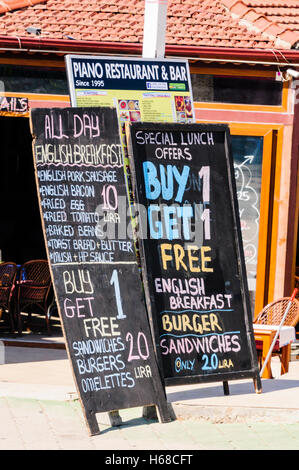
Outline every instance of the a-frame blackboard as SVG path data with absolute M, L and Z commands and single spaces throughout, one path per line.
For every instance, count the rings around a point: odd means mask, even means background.
M 248 378 L 253 378 L 257 392 L 262 391 L 257 361 L 245 268 L 233 166 L 228 125 L 132 123 L 130 127 L 130 146 L 129 153 L 135 203 L 134 213 L 138 222 L 137 232 L 146 297 L 156 349 L 166 385 L 174 385 L 222 380 L 227 395 L 229 380 Z
M 56 108 L 52 109 L 33 109 L 30 115 L 36 178 L 43 229 L 56 299 L 76 386 L 90 433 L 96 435 L 99 431 L 96 414 L 140 406 L 157 405 L 160 422 L 171 421 L 155 356 L 133 242 L 128 236 L 127 229 L 130 220 L 125 211 L 127 197 L 117 116 L 114 108 Z

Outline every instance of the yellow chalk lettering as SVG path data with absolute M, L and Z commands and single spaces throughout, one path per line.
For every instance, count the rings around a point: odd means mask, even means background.
M 171 250 L 173 245 L 164 243 L 160 245 L 161 249 L 162 263 L 164 271 L 165 270 L 167 270 L 167 261 L 171 261 L 172 259 L 172 255 L 169 255 L 164 252 L 167 250 Z
M 201 261 L 202 271 L 205 272 L 213 272 L 213 268 L 208 268 L 205 264 L 211 261 L 211 257 L 205 256 L 205 252 L 210 251 L 211 251 L 211 249 L 210 247 L 202 246 L 201 249 Z
M 169 315 L 164 315 L 162 316 L 162 320 L 163 330 L 170 332 L 173 328 L 172 324 L 169 319 Z
M 186 250 L 179 244 L 175 244 L 173 245 L 165 243 L 160 245 L 161 249 L 162 265 L 164 270 L 168 270 L 168 263 L 174 261 L 175 267 L 178 272 L 181 268 L 185 271 L 198 272 L 213 272 L 213 268 L 208 266 L 208 263 L 211 262 L 211 257 L 206 254 L 211 251 L 211 248 L 206 246 L 198 247 L 194 245 L 189 245 Z
M 183 261 L 185 254 L 184 248 L 180 245 L 179 244 L 175 244 L 173 248 L 174 250 L 175 260 L 176 270 L 179 270 L 180 268 L 180 264 L 183 268 L 183 269 L 187 271 L 188 269 L 186 265 Z
M 199 266 L 195 266 L 193 265 L 193 261 L 199 261 L 199 256 L 192 256 L 192 250 L 197 250 L 198 252 L 199 248 L 195 245 L 193 246 L 189 246 L 187 247 L 188 255 L 190 270 L 192 272 L 200 272 L 200 270 Z
M 202 315 L 201 318 L 202 322 L 202 326 L 205 332 L 206 331 L 210 331 L 210 322 L 208 321 L 209 315 Z
M 222 328 L 219 326 L 218 319 L 217 315 L 212 313 L 211 315 L 210 313 L 210 319 L 211 327 L 212 331 L 215 331 L 217 329 L 220 331 L 222 331 Z
M 194 314 L 193 317 L 193 327 L 194 331 L 198 332 L 202 334 L 203 332 L 202 325 L 201 327 L 200 320 L 200 316 L 198 314 Z
M 187 331 L 187 329 L 188 329 L 192 330 L 192 326 L 190 325 L 190 321 L 188 315 L 184 314 L 182 316 L 183 331 Z

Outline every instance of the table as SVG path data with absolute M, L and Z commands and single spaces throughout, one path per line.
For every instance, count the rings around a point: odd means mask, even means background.
M 289 364 L 291 343 L 295 341 L 296 337 L 295 328 L 288 326 L 282 326 L 277 340 L 279 348 L 281 348 L 281 374 L 287 373 L 289 369 Z M 278 325 L 253 324 L 253 328 L 255 340 L 262 342 L 262 364 L 263 364 L 268 354 L 271 345 L 279 327 Z M 271 370 L 271 358 L 267 364 L 263 373 L 262 378 L 273 378 Z

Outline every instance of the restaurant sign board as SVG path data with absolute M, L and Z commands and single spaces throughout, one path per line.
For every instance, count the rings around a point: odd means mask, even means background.
M 126 123 L 135 122 L 177 122 L 188 123 L 194 121 L 194 113 L 191 81 L 188 61 L 184 59 L 149 59 L 101 56 L 67 55 L 66 60 L 67 75 L 71 102 L 72 107 L 93 106 L 97 107 L 108 106 L 116 107 L 122 146 L 125 158 L 127 154 L 127 145 L 125 129 Z M 125 159 L 125 174 L 127 169 L 127 163 Z
M 148 310 L 154 329 L 155 341 L 166 385 L 176 385 L 209 381 L 222 381 L 226 393 L 228 380 L 252 377 L 259 390 L 261 386 L 258 369 L 252 324 L 233 167 L 228 125 L 134 123 L 130 126 L 131 142 L 129 154 L 136 206 L 135 213 L 138 219 L 137 230 Z
M 69 356 L 78 392 L 90 433 L 96 435 L 99 431 L 95 413 L 113 411 L 132 407 L 156 405 L 160 421 L 170 421 L 165 394 L 155 357 L 133 242 L 127 235 L 126 230 L 122 238 L 105 236 L 105 229 L 111 220 L 121 222 L 126 229 L 129 223 L 128 215 L 120 213 L 120 201 L 127 198 L 116 112 L 114 108 L 54 108 L 50 109 L 32 109 L 31 114 L 31 128 L 34 140 L 33 147 L 35 169 L 42 223 L 55 294 Z

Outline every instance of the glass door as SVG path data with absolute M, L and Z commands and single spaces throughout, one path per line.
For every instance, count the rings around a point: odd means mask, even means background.
M 258 240 L 260 220 L 260 204 L 261 194 L 262 172 L 263 148 L 263 136 L 251 136 L 241 135 L 231 137 L 237 192 L 237 197 L 239 205 L 239 209 L 244 252 L 248 284 L 252 306 L 254 306 L 255 299 L 258 251 Z
M 271 169 L 275 163 L 275 130 L 269 126 L 243 125 L 234 124 L 230 126 L 232 148 L 240 216 L 242 236 L 252 314 L 259 312 L 267 302 L 270 264 L 271 238 L 271 226 L 272 214 L 271 210 L 272 190 L 274 184 Z

